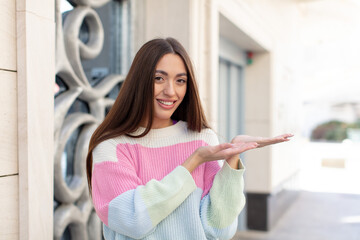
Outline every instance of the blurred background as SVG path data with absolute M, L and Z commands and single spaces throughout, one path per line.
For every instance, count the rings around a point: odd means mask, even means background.
M 246 166 L 245 189 L 247 205 L 239 217 L 238 231 L 233 239 L 309 240 L 360 240 L 360 80 L 360 2 L 356 0 L 90 0 L 53 0 L 40 2 L 33 0 L 5 0 L 0 3 L 1 18 L 0 37 L 0 130 L 1 138 L 0 153 L 0 239 L 101 239 L 101 224 L 93 209 L 88 195 L 85 171 L 85 157 L 90 136 L 112 106 L 137 50 L 148 40 L 158 37 L 173 37 L 179 40 L 189 53 L 194 65 L 201 98 L 208 118 L 220 141 L 225 142 L 239 134 L 268 137 L 288 133 L 296 134 L 290 142 L 248 152 L 242 156 Z

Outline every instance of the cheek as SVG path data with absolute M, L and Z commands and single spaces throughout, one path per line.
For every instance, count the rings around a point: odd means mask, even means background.
M 187 89 L 186 86 L 182 89 L 181 90 L 179 95 L 181 96 L 181 100 L 182 99 L 185 97 Z
M 161 91 L 161 87 L 156 84 L 154 86 L 154 99 Z

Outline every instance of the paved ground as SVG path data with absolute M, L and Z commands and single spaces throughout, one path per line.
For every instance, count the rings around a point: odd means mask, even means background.
M 317 192 L 301 191 L 298 198 L 282 217 L 272 231 L 268 232 L 250 231 L 238 232 L 232 240 L 360 240 L 360 195 L 354 194 L 324 193 Z
M 340 144 L 332 143 L 302 143 L 300 180 L 299 185 L 301 191 L 297 200 L 293 203 L 274 228 L 269 232 L 247 231 L 239 232 L 232 240 L 360 240 L 360 142 L 354 143 L 348 142 Z M 324 165 L 325 161 L 336 162 L 337 166 Z

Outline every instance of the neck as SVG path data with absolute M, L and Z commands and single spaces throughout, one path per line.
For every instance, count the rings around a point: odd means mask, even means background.
M 168 119 L 162 120 L 158 119 L 154 119 L 151 127 L 152 129 L 156 129 L 163 128 L 173 125 L 172 119 Z
M 173 125 L 173 123 L 172 119 L 154 119 L 152 124 L 151 129 L 158 129 L 167 127 Z M 145 128 L 147 126 L 147 122 L 145 121 L 143 121 L 140 125 L 140 126 Z

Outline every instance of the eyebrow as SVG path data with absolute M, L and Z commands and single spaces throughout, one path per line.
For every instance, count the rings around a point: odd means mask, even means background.
M 154 72 L 159 73 L 160 73 L 166 76 L 168 76 L 168 73 L 162 70 L 157 70 Z M 186 76 L 187 78 L 187 73 L 180 73 L 175 76 L 177 77 L 182 76 Z

